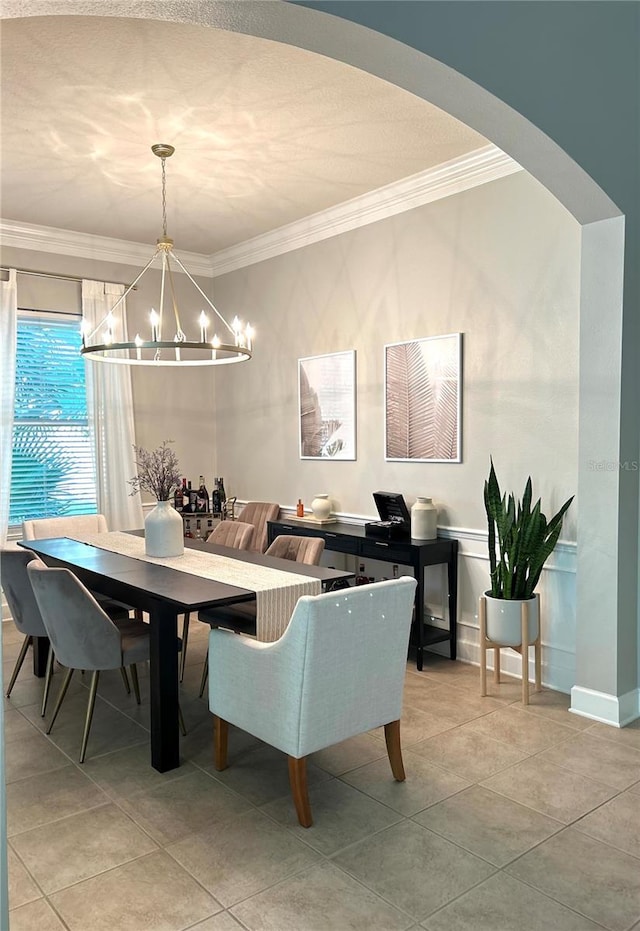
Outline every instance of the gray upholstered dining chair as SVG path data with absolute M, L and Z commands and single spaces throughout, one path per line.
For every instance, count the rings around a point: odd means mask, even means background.
M 275 538 L 265 554 L 309 565 L 319 565 L 326 541 L 321 538 L 282 535 Z M 198 612 L 198 619 L 215 627 L 221 626 L 239 633 L 256 636 L 256 603 L 254 602 L 242 603 L 217 610 L 209 609 Z M 203 696 L 209 670 L 207 654 L 204 664 L 199 695 Z
M 251 501 L 246 503 L 241 512 L 240 517 L 241 521 L 253 524 L 255 528 L 255 533 L 250 549 L 255 552 L 265 553 L 267 546 L 267 521 L 274 520 L 278 518 L 280 510 L 279 504 L 270 502 L 261 502 Z
M 75 534 L 107 533 L 109 529 L 106 517 L 102 514 L 82 514 L 84 515 L 63 516 L 51 518 L 41 518 L 23 521 L 22 528 L 24 540 L 35 540 L 69 536 L 73 538 Z M 93 594 L 109 616 L 118 617 L 123 607 L 130 611 L 135 610 L 111 598 L 98 594 Z M 138 610 L 135 615 L 141 620 L 143 615 Z M 128 689 L 128 682 L 125 675 L 125 680 Z
M 120 618 L 111 618 L 76 576 L 68 569 L 47 567 L 40 560 L 32 559 L 27 566 L 27 571 L 46 631 L 57 659 L 67 669 L 46 734 L 50 733 L 63 701 L 75 669 L 91 670 L 92 674 L 79 762 L 84 762 L 97 691 L 100 670 L 130 668 L 136 701 L 141 704 L 136 663 L 149 659 L 149 628 L 144 622 L 131 618 L 124 608 Z
M 313 752 L 384 725 L 387 751 L 395 780 L 405 780 L 400 741 L 400 717 L 416 579 L 404 577 L 299 599 L 284 634 L 276 642 L 264 643 L 215 627 L 209 634 L 209 707 L 214 716 L 215 769 L 222 770 L 227 766 L 228 726 L 229 722 L 287 754 L 291 789 L 299 822 L 304 828 L 312 825 L 306 778 L 306 758 Z
M 10 612 L 15 626 L 24 637 L 6 692 L 6 697 L 9 698 L 21 669 L 29 647 L 33 642 L 33 637 L 48 637 L 27 571 L 27 565 L 34 559 L 34 555 L 26 550 L 4 548 L 0 550 L 0 578 Z M 53 651 L 49 650 L 41 709 L 41 716 L 45 714 L 53 667 Z
M 205 544 L 219 545 L 246 551 L 250 548 L 254 535 L 255 525 L 239 521 L 230 521 L 226 520 L 219 523 L 208 537 Z M 180 667 L 180 681 L 182 682 L 184 677 L 190 622 L 190 612 L 184 614 L 182 630 L 182 649 Z

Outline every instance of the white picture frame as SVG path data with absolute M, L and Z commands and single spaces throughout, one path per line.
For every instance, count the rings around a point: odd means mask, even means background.
M 356 460 L 356 354 L 354 350 L 339 352 L 298 359 L 299 454 L 301 459 L 321 459 L 325 461 Z
M 385 442 L 385 459 L 389 461 L 462 462 L 461 382 L 462 366 L 462 333 L 455 333 L 388 344 L 384 348 Z

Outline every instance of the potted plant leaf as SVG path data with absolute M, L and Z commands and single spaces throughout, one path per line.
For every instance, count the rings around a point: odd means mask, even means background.
M 488 523 L 488 545 L 490 565 L 491 589 L 485 593 L 486 605 L 487 637 L 496 643 L 507 645 L 518 645 L 522 642 L 521 606 L 524 601 L 529 601 L 529 644 L 537 638 L 539 621 L 538 597 L 535 592 L 544 564 L 556 546 L 561 531 L 563 518 L 573 499 L 573 495 L 549 521 L 542 512 L 540 499 L 532 506 L 532 487 L 531 476 L 527 480 L 522 498 L 517 502 L 513 494 L 501 494 L 492 459 L 490 472 L 484 486 L 484 500 Z

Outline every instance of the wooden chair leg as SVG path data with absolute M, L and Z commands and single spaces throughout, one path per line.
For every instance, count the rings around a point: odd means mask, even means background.
M 19 654 L 14 667 L 6 693 L 6 697 L 9 698 L 14 685 L 23 664 L 28 648 L 32 641 L 33 637 L 27 634 L 24 638 Z
M 406 777 L 402 756 L 400 738 L 400 720 L 396 720 L 385 724 L 384 728 L 387 751 L 393 775 L 396 781 L 405 781 Z
M 485 697 L 487 694 L 486 655 L 487 657 L 486 630 L 486 599 L 481 595 L 479 602 L 479 624 L 480 628 L 479 632 L 480 646 L 480 667 L 481 689 L 481 697 Z
M 221 771 L 227 768 L 228 764 L 227 760 L 228 744 L 228 722 L 214 715 L 214 764 L 217 771 Z
M 99 678 L 99 670 L 94 670 L 92 676 L 89 693 L 89 697 L 80 755 L 79 762 L 83 763 L 85 759 L 87 743 L 94 710 Z
M 528 652 L 528 605 L 524 601 L 521 607 L 521 646 L 522 668 L 522 701 L 523 705 L 529 705 Z
M 297 758 L 288 755 L 288 763 L 290 783 L 293 799 L 300 825 L 307 828 L 313 824 L 308 795 L 306 765 L 306 757 Z

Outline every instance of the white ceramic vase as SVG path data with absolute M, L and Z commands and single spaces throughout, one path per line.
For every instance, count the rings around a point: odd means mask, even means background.
M 433 504 L 431 498 L 419 496 L 411 509 L 411 535 L 412 539 L 421 540 L 431 540 L 437 538 L 437 509 Z
M 328 494 L 317 494 L 314 498 L 311 504 L 311 509 L 315 520 L 325 520 L 329 518 L 331 513 L 331 503 Z
M 537 639 L 539 628 L 539 597 L 536 593 L 531 599 L 524 600 L 512 600 L 493 598 L 490 593 L 486 591 L 486 624 L 487 638 L 495 643 L 511 646 L 521 645 L 522 639 L 522 608 L 523 604 L 528 606 L 528 634 L 527 643 L 531 644 Z
M 184 536 L 183 521 L 181 515 L 176 511 L 171 502 L 167 501 L 157 501 L 156 505 L 147 515 L 145 519 L 145 551 L 147 556 L 162 557 L 169 557 L 182 555 L 184 551 Z

